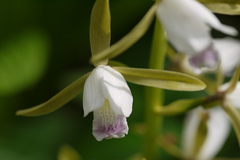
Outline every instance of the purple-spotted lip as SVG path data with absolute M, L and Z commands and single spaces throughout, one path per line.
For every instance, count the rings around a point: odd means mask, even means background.
M 196 55 L 189 58 L 189 61 L 190 65 L 196 68 L 202 68 L 204 67 L 209 68 L 211 69 L 216 67 L 218 63 L 219 59 L 219 57 L 218 53 L 213 46 L 214 45 L 210 45 L 209 47 L 202 52 Z
M 126 118 L 122 116 L 118 116 L 118 117 L 115 124 L 101 124 L 101 122 L 96 119 L 94 119 L 93 124 L 93 134 L 95 138 L 99 141 L 103 140 L 103 139 L 120 138 L 124 137 L 126 133 L 127 135 L 128 133 L 128 124 L 127 126 Z

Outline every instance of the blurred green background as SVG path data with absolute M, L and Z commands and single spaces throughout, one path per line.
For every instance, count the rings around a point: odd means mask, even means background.
M 15 116 L 15 112 L 20 109 L 28 108 L 46 101 L 66 86 L 92 69 L 93 67 L 89 62 L 90 55 L 89 32 L 89 26 L 91 10 L 95 0 L 24 0 L 20 1 L 16 0 L 2 0 L 0 3 L 0 63 L 0 160 L 52 160 L 57 159 L 58 152 L 62 145 L 68 144 L 77 150 L 83 159 L 90 160 L 116 160 L 127 159 L 142 151 L 143 137 L 136 132 L 134 125 L 143 122 L 144 118 L 144 87 L 131 84 L 129 84 L 134 98 L 133 111 L 132 115 L 127 119 L 130 127 L 129 135 L 122 139 L 104 140 L 98 143 L 92 135 L 92 113 L 84 118 L 82 106 L 82 95 L 80 95 L 60 109 L 50 114 L 38 117 L 25 117 Z M 142 17 L 154 2 L 150 0 L 110 0 L 110 6 L 112 17 L 112 44 L 117 41 L 131 30 Z M 125 53 L 114 59 L 124 63 L 132 67 L 147 67 L 151 44 L 153 25 L 146 35 Z M 165 118 L 163 132 L 168 133 L 176 137 L 177 143 L 180 147 L 182 122 L 184 115 Z M 233 130 L 219 156 L 228 156 L 235 157 L 240 156 L 238 145 Z M 165 97 L 166 99 L 165 103 L 168 103 L 176 99 L 202 96 L 204 92 L 193 92 L 195 93 L 166 91 Z M 219 16 L 222 22 L 233 25 L 240 30 L 240 16 Z M 166 153 L 162 153 L 163 159 L 175 159 Z M 222 36 L 221 34 L 213 32 L 217 36 Z

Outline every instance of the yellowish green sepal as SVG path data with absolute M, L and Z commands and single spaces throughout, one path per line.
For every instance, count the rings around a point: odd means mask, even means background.
M 94 57 L 100 52 L 104 50 L 110 46 L 111 32 L 111 19 L 109 5 L 109 0 L 96 0 L 96 1 L 92 10 L 90 25 L 90 43 L 92 55 L 92 57 Z M 93 64 L 96 66 L 101 65 L 105 65 L 108 63 L 108 59 L 107 57 L 98 61 L 94 61 Z
M 213 3 L 211 4 L 218 3 L 232 4 L 240 4 L 240 1 L 238 0 L 198 0 L 199 2 L 204 3 L 209 3 L 207 4 Z
M 78 95 L 83 89 L 85 81 L 90 74 L 91 73 L 88 73 L 83 76 L 65 88 L 53 97 L 47 101 L 41 104 L 31 108 L 27 109 L 20 110 L 16 112 L 16 115 L 27 116 L 38 116 L 50 113 L 61 107 L 68 102 Z
M 212 11 L 212 12 L 221 14 L 234 15 L 240 15 L 240 4 L 232 4 L 220 3 L 216 3 L 214 4 L 205 4 L 206 7 Z
M 111 46 L 111 47 L 104 50 L 99 53 L 100 54 L 95 55 L 91 58 L 91 62 L 94 64 L 99 62 L 105 59 L 109 58 L 113 58 L 127 50 L 129 48 L 141 38 L 145 33 L 151 24 L 153 19 L 155 15 L 156 7 L 157 9 L 157 4 L 154 4 L 149 10 L 139 23 L 136 26 L 136 27 L 120 40 Z
M 189 110 L 199 106 L 200 105 L 204 102 L 205 98 L 200 98 L 196 99 L 184 99 L 175 101 L 171 103 L 170 104 L 163 107 L 156 107 L 155 110 L 156 113 L 162 115 L 168 116 L 172 116 L 184 113 Z
M 234 91 L 235 88 L 239 80 L 240 72 L 240 64 L 236 69 L 229 83 L 229 85 L 226 91 L 228 93 L 232 93 L 230 92 Z
M 228 103 L 226 103 L 222 105 L 222 107 L 228 115 L 229 116 L 234 130 L 238 140 L 238 141 L 240 147 L 240 115 L 238 111 L 236 110 L 238 109 L 236 109 Z
M 127 81 L 137 84 L 142 85 L 164 89 L 180 91 L 194 91 L 203 90 L 206 86 L 203 82 L 195 78 L 188 75 L 176 72 L 162 70 L 152 69 L 140 69 L 136 68 L 118 67 L 114 67 L 114 69 L 120 72 L 124 77 Z

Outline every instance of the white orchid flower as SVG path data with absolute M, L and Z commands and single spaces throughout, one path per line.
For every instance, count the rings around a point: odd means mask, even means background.
M 207 110 L 202 108 L 203 107 L 198 107 L 187 114 L 184 124 L 183 135 L 182 144 L 183 142 L 183 152 L 186 159 L 205 160 L 209 160 L 216 156 L 219 151 L 220 151 L 226 140 L 230 132 L 230 123 L 227 116 L 223 110 L 219 107 L 212 108 Z M 207 132 L 205 141 L 204 141 L 202 146 L 198 153 L 194 156 L 194 150 L 196 139 L 196 134 L 200 124 L 201 118 L 200 114 L 207 114 L 208 118 L 207 123 Z
M 225 25 L 221 23 L 213 13 L 200 3 L 194 0 L 162 0 L 159 4 L 157 11 L 157 16 L 162 23 L 166 31 L 167 36 L 170 43 L 178 52 L 184 53 L 188 55 L 191 64 L 193 64 L 199 67 L 207 67 L 211 68 L 216 66 L 219 58 L 217 53 L 212 44 L 212 38 L 210 33 L 211 27 L 222 32 L 226 34 L 233 35 L 237 35 L 237 31 L 233 28 Z
M 132 111 L 132 107 L 133 99 L 131 92 L 125 80 L 121 74 L 109 66 L 100 65 L 92 71 L 91 75 L 87 79 L 84 86 L 83 98 L 83 102 L 84 116 L 88 116 L 88 113 L 93 111 L 94 115 L 93 126 L 93 134 L 98 141 L 100 141 L 105 138 L 105 139 L 116 138 L 121 138 L 128 134 L 128 127 L 126 119 L 130 115 Z
M 189 112 L 186 117 L 184 124 L 183 137 L 183 152 L 186 158 L 190 159 L 194 156 L 196 160 L 210 159 L 216 156 L 216 155 L 220 150 L 224 144 L 229 134 L 230 130 L 230 123 L 229 119 L 223 109 L 222 109 L 218 106 L 215 107 L 210 109 L 204 109 L 201 107 L 199 107 Z M 201 113 L 208 114 L 207 127 L 207 133 L 206 138 L 203 144 L 201 149 L 198 153 L 197 155 L 193 155 L 194 153 L 193 148 L 194 150 L 195 142 L 195 136 L 199 126 L 201 119 Z M 240 81 L 239 81 L 236 86 L 233 92 L 226 94 L 225 97 L 224 101 L 231 104 L 234 108 L 240 109 L 239 96 L 240 98 Z M 225 83 L 220 87 L 219 91 L 224 91 L 228 88 L 229 84 L 230 83 Z
M 220 61 L 221 59 L 221 65 L 220 63 L 221 70 L 225 76 L 231 76 L 234 70 L 240 62 L 240 41 L 229 37 L 225 38 L 213 39 L 213 47 L 219 57 Z M 211 68 L 205 67 L 199 68 L 197 64 L 197 62 L 201 62 L 200 61 L 192 59 L 190 62 L 187 56 L 182 64 L 185 70 L 190 70 L 188 71 L 193 72 L 196 74 L 200 74 L 204 72 L 211 72 L 215 70 L 217 68 Z M 202 66 L 215 66 L 214 57 L 211 57 L 211 54 L 207 55 L 210 57 L 206 58 L 201 60 Z M 197 58 L 196 56 L 193 58 Z

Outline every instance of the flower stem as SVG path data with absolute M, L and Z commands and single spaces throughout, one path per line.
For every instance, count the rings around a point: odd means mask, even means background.
M 150 159 L 152 160 L 157 159 L 158 155 L 158 151 L 157 149 L 158 147 L 156 141 L 160 131 L 162 122 L 162 117 L 158 115 L 154 112 L 155 107 L 161 107 L 163 104 L 163 90 L 158 88 L 146 87 L 146 91 L 145 89 L 146 94 L 145 99 L 146 97 L 145 120 L 147 128 L 144 146 L 144 155 L 146 159 Z M 154 32 L 152 46 L 151 51 L 149 68 L 156 69 L 163 69 L 164 67 L 165 57 L 167 44 L 163 27 L 162 26 L 158 20 L 156 19 Z

